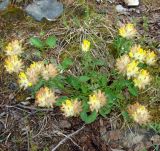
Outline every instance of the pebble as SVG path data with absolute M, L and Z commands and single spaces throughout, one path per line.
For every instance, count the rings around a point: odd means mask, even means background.
M 124 0 L 125 4 L 128 6 L 139 6 L 139 0 Z
M 68 129 L 71 128 L 71 123 L 69 121 L 65 120 L 61 120 L 59 123 L 60 128 L 64 129 L 64 128 Z
M 121 5 L 116 5 L 116 11 L 119 13 L 123 14 L 127 14 L 128 9 L 125 8 Z

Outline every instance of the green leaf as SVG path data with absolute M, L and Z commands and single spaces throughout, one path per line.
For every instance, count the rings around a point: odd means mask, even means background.
M 68 98 L 67 96 L 63 96 L 63 97 L 58 98 L 56 101 L 55 105 L 57 106 L 61 106 L 63 102 L 64 103 Z
M 56 45 L 56 41 L 57 41 L 56 37 L 52 35 L 53 36 L 49 36 L 45 41 L 45 44 L 50 48 L 54 48 Z
M 35 47 L 41 49 L 44 47 L 43 42 L 37 37 L 34 37 L 30 38 L 30 43 Z
M 67 80 L 68 83 L 72 86 L 73 86 L 73 88 L 77 90 L 80 89 L 81 86 L 79 80 L 78 81 L 77 77 L 72 76 L 68 76 L 66 80 Z
M 138 91 L 136 87 L 134 86 L 129 85 L 128 87 L 128 91 L 134 96 L 137 96 L 138 95 Z
M 89 116 L 86 111 L 82 111 L 80 114 L 81 119 L 87 124 L 89 124 L 95 121 L 97 117 L 97 112 L 95 111 L 93 111 Z
M 105 65 L 105 61 L 103 60 L 96 59 L 95 61 L 94 59 L 94 64 L 98 66 L 104 66 Z
M 90 77 L 86 76 L 80 76 L 79 79 L 79 81 L 84 82 L 88 82 L 86 81 L 90 80 Z
M 60 69 L 64 70 L 68 68 L 69 68 L 69 65 L 70 67 L 73 63 L 73 61 L 69 58 L 65 58 L 61 64 Z
M 129 112 L 123 111 L 121 111 L 123 112 L 121 113 L 124 119 L 124 120 L 129 122 L 131 119 L 128 113 Z
M 111 106 L 109 105 L 107 105 L 103 107 L 99 110 L 100 115 L 104 117 L 107 117 L 105 116 L 111 112 Z

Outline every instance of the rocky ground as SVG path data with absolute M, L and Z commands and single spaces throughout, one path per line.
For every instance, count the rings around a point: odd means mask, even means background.
M 156 151 L 160 150 L 160 135 L 152 130 L 146 129 L 134 124 L 129 124 L 123 121 L 121 114 L 116 111 L 112 112 L 107 118 L 99 118 L 92 124 L 86 125 L 79 119 L 75 118 L 67 119 L 62 116 L 57 109 L 36 109 L 33 104 L 34 100 L 30 98 L 19 90 L 17 84 L 16 84 L 14 75 L 7 75 L 3 66 L 3 59 L 5 58 L 1 54 L 0 61 L 0 141 L 0 151 L 48 151 L 52 150 L 61 151 L 136 151 Z M 150 43 L 155 47 L 160 49 L 160 1 L 154 0 L 141 0 L 140 6 L 134 7 L 127 7 L 122 0 L 104 0 L 100 3 L 93 0 L 89 0 L 89 6 L 95 14 L 99 15 L 105 20 L 108 25 L 107 28 L 109 33 L 108 35 L 104 34 L 99 31 L 102 36 L 107 39 L 106 43 L 109 44 L 116 32 L 118 26 L 119 26 L 123 23 L 132 22 L 136 23 L 140 34 L 144 36 L 146 43 Z M 34 35 L 38 35 L 41 31 L 45 31 L 46 35 L 45 36 L 49 35 L 53 33 L 58 37 L 59 41 L 57 50 L 59 49 L 62 51 L 57 51 L 51 52 L 44 57 L 49 57 L 51 54 L 59 58 L 60 54 L 66 50 L 69 46 L 68 41 L 64 38 L 69 38 L 68 33 L 77 32 L 78 30 L 73 25 L 69 30 L 64 27 L 64 22 L 63 17 L 58 18 L 55 22 L 49 22 L 45 20 L 41 22 L 37 22 L 27 15 L 20 9 L 11 7 L 4 12 L 0 12 L 0 50 L 2 54 L 2 45 L 14 38 L 19 38 L 25 42 L 26 48 L 28 47 L 27 39 Z M 73 0 L 63 0 L 62 2 L 65 7 L 65 12 L 67 17 L 67 13 L 75 15 L 77 11 L 83 13 L 83 9 L 79 3 L 79 5 Z M 156 89 L 156 106 L 159 105 L 160 96 L 159 95 L 160 89 Z M 31 52 L 29 57 L 33 58 L 35 52 Z M 157 120 L 159 118 L 160 108 L 157 116 Z M 72 40 L 72 35 L 70 35 L 71 41 L 72 43 L 75 39 Z M 66 21 L 70 22 L 69 17 Z

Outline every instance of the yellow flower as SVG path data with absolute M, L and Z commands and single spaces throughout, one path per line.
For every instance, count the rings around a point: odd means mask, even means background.
M 89 51 L 90 47 L 90 41 L 86 40 L 83 40 L 82 47 L 82 51 L 86 52 Z
M 7 53 L 5 54 L 11 56 L 14 55 L 20 55 L 22 52 L 22 46 L 20 42 L 21 41 L 15 40 L 11 42 L 10 42 L 6 47 L 4 51 Z
M 149 74 L 146 70 L 142 69 L 134 79 L 133 81 L 135 85 L 136 86 L 140 89 L 144 89 L 146 85 L 149 85 L 151 80 L 151 78 Z
M 24 87 L 24 89 L 28 88 L 28 87 L 32 86 L 32 85 L 31 81 L 30 83 L 25 73 L 24 72 L 20 72 L 18 76 L 19 78 L 18 82 L 20 85 L 20 87 Z
M 29 80 L 33 85 L 36 84 L 39 79 L 40 73 L 44 70 L 44 66 L 43 62 L 39 61 L 40 62 L 34 62 L 29 66 L 31 67 L 27 68 L 26 74 Z
M 56 97 L 54 91 L 51 90 L 47 87 L 43 87 L 36 93 L 36 97 L 35 104 L 40 107 L 49 107 L 47 108 L 52 107 L 53 107 L 54 103 L 55 103 Z
M 18 73 L 22 70 L 23 66 L 23 64 L 21 60 L 22 59 L 19 59 L 17 55 L 12 55 L 14 56 L 7 56 L 9 57 L 5 59 L 5 65 L 4 65 L 6 69 L 6 71 L 10 73 L 10 74 L 14 72 L 17 73 Z
M 131 77 L 135 77 L 138 73 L 139 69 L 138 66 L 138 62 L 134 60 L 132 62 L 127 65 L 127 76 L 129 80 Z
M 142 49 L 140 45 L 136 45 L 132 47 L 129 53 L 129 55 L 130 57 L 135 59 L 141 62 L 145 61 L 145 60 L 147 53 L 146 51 Z
M 134 121 L 140 124 L 147 124 L 145 123 L 149 122 L 150 118 L 150 115 L 148 111 L 145 106 L 142 105 L 137 102 L 135 104 L 131 105 L 129 105 L 128 110 L 129 115 L 130 114 Z
M 121 72 L 124 76 L 127 72 L 127 66 L 130 62 L 131 61 L 128 55 L 124 55 L 122 56 L 116 60 L 116 67 L 120 74 Z
M 74 116 L 75 117 L 79 115 L 82 110 L 82 106 L 81 102 L 80 102 L 76 99 L 74 100 L 67 100 L 63 103 L 62 104 L 61 111 L 64 113 L 65 117 L 73 117 Z
M 146 63 L 149 65 L 154 65 L 157 59 L 157 57 L 155 53 L 153 52 L 155 51 L 147 51 L 146 59 Z
M 136 29 L 135 29 L 133 24 L 127 23 L 129 24 L 127 24 L 123 26 L 119 29 L 119 35 L 125 38 L 130 38 L 134 37 L 137 33 Z
M 45 80 L 49 80 L 49 78 L 52 78 L 56 76 L 57 74 L 57 70 L 56 66 L 52 64 L 47 64 L 49 65 L 46 65 L 44 69 L 42 71 L 42 75 Z
M 92 95 L 89 95 L 89 102 L 88 103 L 90 107 L 90 110 L 93 111 L 95 110 L 97 113 L 101 107 L 105 106 L 107 102 L 106 101 L 106 97 L 104 93 L 102 92 L 100 91 L 102 90 L 97 90 L 99 91 L 95 91 Z

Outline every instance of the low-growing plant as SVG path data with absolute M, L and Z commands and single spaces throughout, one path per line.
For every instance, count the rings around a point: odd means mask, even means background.
M 49 35 L 51 36 L 47 37 L 47 39 L 43 40 L 41 38 L 37 37 L 31 37 L 30 39 L 30 43 L 36 48 L 41 50 L 45 50 L 49 48 L 52 48 L 56 47 L 56 42 L 57 40 L 55 36 L 53 35 Z
M 92 43 L 86 39 L 82 41 L 81 48 L 81 54 L 79 58 L 79 61 L 81 65 L 81 74 L 77 75 L 70 74 L 66 72 L 70 67 L 74 66 L 74 61 L 70 58 L 66 58 L 59 64 L 49 63 L 51 62 L 44 63 L 44 61 L 34 62 L 28 67 L 23 66 L 19 67 L 21 64 L 13 66 L 8 60 L 4 61 L 11 64 L 6 63 L 5 66 L 6 70 L 10 73 L 14 72 L 18 73 L 20 87 L 27 89 L 29 86 L 32 91 L 32 96 L 35 97 L 35 105 L 41 107 L 47 107 L 52 108 L 58 106 L 66 117 L 75 117 L 79 116 L 84 122 L 88 124 L 94 122 L 100 114 L 104 118 L 114 109 L 118 109 L 126 121 L 131 121 L 132 119 L 139 124 L 144 124 L 148 123 L 150 119 L 150 115 L 146 107 L 137 102 L 131 105 L 129 100 L 131 96 L 134 97 L 138 96 L 138 90 L 144 89 L 151 84 L 152 79 L 149 73 L 145 68 L 147 66 L 153 66 L 156 62 L 157 58 L 154 51 L 146 50 L 142 49 L 140 45 L 133 45 L 134 41 L 133 37 L 138 33 L 132 24 L 127 24 L 119 29 L 119 34 L 113 44 L 117 51 L 118 57 L 116 61 L 116 70 L 112 70 L 111 74 L 107 74 L 101 69 L 106 67 L 107 63 L 99 58 L 93 57 L 91 47 Z M 53 36 L 49 36 L 43 43 L 38 37 L 32 37 L 30 40 L 35 47 L 41 49 L 54 48 L 56 44 L 56 38 Z M 15 53 L 19 58 L 22 52 L 23 53 L 21 44 L 17 42 L 12 42 L 5 48 L 6 55 L 10 54 L 11 58 L 15 57 Z M 59 91 L 60 95 L 55 92 Z M 130 97 L 126 98 L 128 94 Z M 141 118 L 145 118 L 142 121 Z

